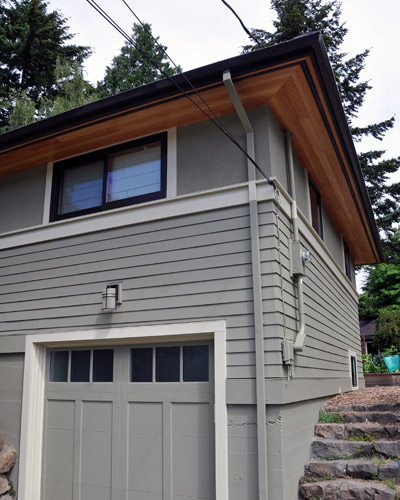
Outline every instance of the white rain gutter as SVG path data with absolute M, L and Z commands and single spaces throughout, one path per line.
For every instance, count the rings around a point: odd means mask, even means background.
M 291 140 L 291 133 L 287 131 L 285 134 L 285 140 L 287 156 L 287 162 L 289 173 L 290 191 L 290 195 L 292 199 L 291 208 L 291 215 L 293 231 L 292 254 L 292 261 L 294 258 L 298 259 L 300 265 L 296 266 L 293 273 L 297 283 L 298 299 L 299 328 L 293 346 L 294 352 L 301 352 L 303 349 L 306 336 L 305 329 L 305 321 L 304 300 L 303 287 L 304 265 L 310 258 L 309 253 L 301 249 L 299 237 L 298 222 L 296 197 L 294 176 L 293 155 Z
M 261 273 L 258 216 L 258 207 L 256 189 L 256 173 L 254 163 L 247 159 L 248 173 L 250 223 L 252 263 L 255 334 L 256 378 L 257 435 L 258 449 L 258 478 L 259 500 L 268 500 L 268 478 L 267 445 L 265 394 L 264 342 L 263 324 L 262 303 Z M 230 97 L 246 134 L 246 146 L 248 155 L 253 159 L 255 158 L 254 131 L 234 85 L 229 70 L 223 72 L 223 82 Z

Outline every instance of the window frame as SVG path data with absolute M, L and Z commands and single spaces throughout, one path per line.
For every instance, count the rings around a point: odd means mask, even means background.
M 321 197 L 320 193 L 313 182 L 309 175 L 309 189 L 310 209 L 310 213 L 311 225 L 320 237 L 324 241 L 323 217 L 322 212 L 322 204 Z M 313 217 L 313 201 L 312 192 L 315 196 L 316 204 L 317 219 L 316 224 L 317 222 L 317 228 L 314 224 Z
M 344 270 L 347 277 L 351 282 L 353 281 L 352 274 L 352 263 L 350 251 L 348 246 L 345 240 L 343 239 L 344 259 Z
M 167 186 L 167 132 L 163 132 L 151 136 L 147 136 L 139 139 L 78 156 L 54 163 L 50 209 L 50 222 L 68 219 L 94 213 L 97 213 L 123 207 L 166 198 Z M 149 144 L 160 141 L 161 152 L 160 161 L 160 190 L 145 194 L 108 202 L 107 203 L 106 196 L 108 177 L 109 158 L 113 155 L 126 151 L 127 153 L 132 149 Z M 101 205 L 71 212 L 63 214 L 59 213 L 59 204 L 64 173 L 67 169 L 74 168 L 78 168 L 85 162 L 93 162 L 96 161 L 103 161 L 102 196 Z

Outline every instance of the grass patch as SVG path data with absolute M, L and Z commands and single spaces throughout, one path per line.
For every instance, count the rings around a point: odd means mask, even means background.
M 342 417 L 339 413 L 329 412 L 325 412 L 324 410 L 320 410 L 319 413 L 319 417 L 318 421 L 321 423 L 342 423 L 343 421 Z
M 347 441 L 358 441 L 375 443 L 376 439 L 377 438 L 375 438 L 369 434 L 357 434 L 359 435 L 350 436 L 348 439 L 347 437 Z
M 372 460 L 373 464 L 379 467 L 381 465 L 386 462 L 386 459 L 384 457 L 375 455 L 375 456 L 372 457 Z
M 382 481 L 386 486 L 392 489 L 396 490 L 396 482 L 392 479 L 386 479 Z
M 325 474 L 324 476 L 322 476 L 320 480 L 323 481 L 328 481 L 333 480 L 333 478 L 330 473 Z

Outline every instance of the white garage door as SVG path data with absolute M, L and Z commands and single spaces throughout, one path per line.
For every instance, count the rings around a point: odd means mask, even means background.
M 213 367 L 213 343 L 201 343 L 148 345 L 55 350 L 48 353 L 45 395 L 42 500 L 190 500 L 215 498 Z

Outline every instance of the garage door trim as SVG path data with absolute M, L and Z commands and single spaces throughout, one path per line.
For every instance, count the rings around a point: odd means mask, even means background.
M 185 338 L 192 340 L 208 337 L 214 339 L 214 381 L 215 403 L 215 454 L 216 500 L 228 500 L 227 414 L 226 401 L 226 323 L 222 320 L 216 321 L 145 326 L 86 330 L 27 336 L 26 341 L 21 427 L 20 467 L 19 472 L 19 500 L 40 500 L 41 479 L 45 376 L 46 370 L 46 352 L 48 347 L 60 347 L 66 344 L 78 346 L 90 343 L 94 346 L 117 342 L 128 342 L 140 339 L 150 341 L 157 338 L 178 341 Z

